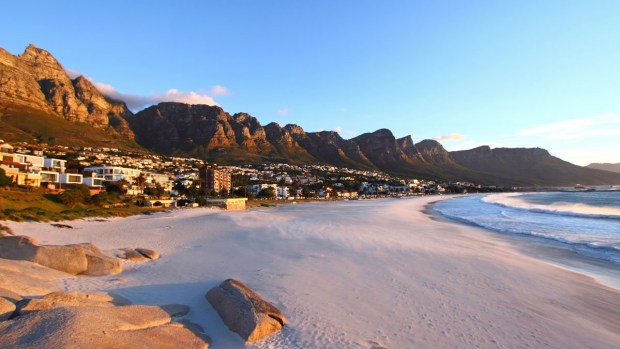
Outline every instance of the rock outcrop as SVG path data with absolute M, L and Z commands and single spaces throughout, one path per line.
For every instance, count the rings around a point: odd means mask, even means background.
M 197 325 L 186 325 L 172 320 L 174 316 L 186 313 L 188 307 L 175 305 L 167 306 L 126 305 L 118 306 L 111 303 L 102 294 L 90 296 L 86 294 L 73 295 L 57 293 L 52 295 L 48 295 L 38 302 L 32 300 L 25 305 L 34 304 L 26 312 L 23 308 L 9 320 L 0 322 L 0 347 L 9 349 L 40 348 L 87 348 L 91 347 L 104 348 L 208 348 L 210 340 Z
M 160 257 L 159 253 L 153 250 L 144 248 L 136 248 L 135 251 L 136 251 L 144 256 L 149 259 L 152 260 L 158 259 Z
M 7 320 L 12 316 L 16 309 L 16 307 L 15 303 L 3 297 L 0 297 L 0 322 L 3 321 Z
M 0 278 L 1 282 L 0 297 L 15 300 L 15 302 L 20 301 L 22 296 L 38 296 L 58 290 L 60 281 L 72 278 L 69 274 L 45 267 L 28 261 L 18 260 L 13 260 L 0 258 Z
M 279 331 L 286 323 L 286 319 L 280 310 L 266 301 L 258 294 L 237 280 L 229 279 L 207 292 L 206 298 L 213 307 L 218 313 L 230 330 L 236 333 L 249 343 L 257 341 L 270 335 L 275 332 Z
M 75 245 L 83 249 L 87 260 L 87 270 L 81 274 L 94 276 L 116 274 L 122 272 L 122 266 L 119 260 L 105 253 L 94 245 L 89 243 L 85 243 L 81 244 Z
M 81 307 L 89 306 L 90 307 L 111 307 L 117 305 L 127 305 L 131 304 L 125 299 L 117 296 L 116 297 L 104 292 L 89 293 L 77 292 L 52 292 L 40 298 L 35 298 L 26 300 L 20 302 L 16 314 L 20 315 L 35 311 L 52 309 L 64 306 Z
M 126 120 L 133 115 L 128 109 L 124 102 L 113 101 L 103 96 L 99 90 L 95 88 L 91 82 L 81 76 L 72 80 L 68 75 L 63 67 L 50 53 L 31 44 L 26 49 L 21 55 L 13 56 L 4 49 L 0 49 L 0 113 L 6 113 L 19 112 L 23 110 L 35 110 L 73 122 L 77 122 L 118 134 L 132 140 L 134 136 Z
M 6 236 L 0 238 L 0 258 L 29 261 L 49 268 L 54 269 L 74 275 L 82 274 L 89 275 L 100 275 L 115 274 L 122 271 L 119 261 L 112 257 L 104 253 L 92 244 L 83 244 L 62 246 L 40 245 L 35 239 L 25 236 Z
M 122 248 L 117 251 L 118 258 L 136 262 L 141 262 L 150 260 L 154 260 L 160 258 L 159 253 L 153 250 L 144 248 Z

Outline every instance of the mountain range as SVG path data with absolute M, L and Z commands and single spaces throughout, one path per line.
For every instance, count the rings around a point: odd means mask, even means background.
M 22 54 L 15 56 L 0 48 L 0 137 L 6 141 L 22 141 L 84 146 L 109 146 L 133 150 L 148 150 L 162 154 L 192 156 L 223 164 L 273 161 L 300 164 L 323 164 L 360 169 L 376 169 L 400 175 L 453 180 L 462 180 L 494 185 L 525 186 L 556 186 L 580 184 L 595 185 L 620 184 L 620 174 L 602 170 L 577 166 L 552 156 L 546 150 L 537 148 L 498 148 L 480 147 L 469 150 L 449 152 L 436 140 L 423 140 L 417 143 L 409 136 L 397 139 L 389 129 L 383 129 L 363 134 L 351 139 L 344 139 L 335 131 L 307 132 L 297 125 L 262 124 L 254 117 L 246 113 L 229 114 L 219 106 L 193 105 L 172 102 L 158 103 L 134 114 L 124 103 L 105 96 L 87 79 L 81 76 L 71 79 L 62 66 L 50 53 L 30 44 Z

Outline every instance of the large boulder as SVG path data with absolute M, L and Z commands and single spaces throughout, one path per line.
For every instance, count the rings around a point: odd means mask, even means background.
M 16 309 L 16 305 L 11 301 L 2 297 L 0 297 L 0 321 L 4 321 L 9 319 L 13 314 Z
M 103 275 L 116 274 L 122 272 L 122 266 L 119 260 L 103 252 L 93 244 L 87 243 L 63 246 L 39 245 L 35 239 L 25 236 L 7 236 L 5 237 L 0 237 L 0 258 L 29 261 L 74 275 L 80 274 L 89 275 Z
M 16 303 L 24 299 L 23 298 L 20 294 L 19 294 L 13 291 L 4 288 L 0 288 L 0 297 L 1 297 L 14 303 Z M 5 281 L 7 279 L 1 278 L 0 279 L 1 280 Z
M 25 236 L 6 236 L 0 238 L 0 258 L 29 261 L 74 275 L 80 274 L 87 270 L 88 263 L 84 249 L 79 246 L 40 246 L 35 239 Z
M 11 320 L 0 322 L 0 348 L 17 349 L 96 348 L 106 349 L 119 348 L 163 348 L 208 348 L 210 339 L 196 326 L 189 326 L 173 321 L 168 312 L 157 306 L 132 305 L 124 306 L 59 306 L 43 310 L 33 311 L 13 317 Z
M 159 253 L 153 250 L 144 248 L 135 248 L 136 251 L 149 259 L 154 260 L 159 258 Z
M 17 310 L 17 315 L 25 314 L 34 311 L 53 309 L 60 307 L 70 306 L 71 307 L 83 307 L 87 306 L 92 307 L 112 307 L 115 305 L 111 302 L 115 299 L 104 292 L 93 293 L 71 292 L 67 293 L 61 292 L 52 292 L 40 298 L 30 299 L 21 303 Z
M 89 243 L 85 243 L 76 245 L 84 249 L 87 261 L 87 270 L 82 274 L 86 275 L 97 276 L 102 275 L 117 274 L 122 272 L 122 266 L 120 260 L 105 253 L 94 245 Z
M 213 288 L 207 292 L 206 298 L 215 309 L 229 329 L 235 332 L 247 342 L 254 342 L 280 330 L 286 323 L 286 319 L 280 310 L 266 301 L 254 291 L 239 281 L 232 279 L 227 279 L 218 286 Z
M 32 262 L 20 260 L 13 260 L 0 258 L 0 284 L 2 288 L 0 291 L 1 296 L 8 299 L 12 298 L 17 301 L 21 300 L 21 296 L 40 296 L 51 292 L 60 289 L 60 282 L 74 277 L 66 273 L 45 267 Z

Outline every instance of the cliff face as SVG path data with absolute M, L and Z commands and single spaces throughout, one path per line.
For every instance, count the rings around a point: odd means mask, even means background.
M 455 163 L 450 154 L 444 148 L 440 143 L 434 140 L 424 140 L 414 145 L 419 155 L 424 161 L 428 163 L 432 163 L 438 165 L 454 165 Z
M 131 126 L 135 133 L 137 142 L 147 148 L 158 152 L 167 153 L 174 151 L 191 152 L 197 147 L 207 151 L 221 147 L 230 147 L 236 144 L 235 132 L 230 122 L 235 122 L 230 115 L 217 106 L 197 105 L 190 105 L 179 103 L 161 103 L 145 109 L 136 114 L 130 121 Z
M 120 134 L 129 139 L 133 139 L 133 134 L 125 119 L 133 115 L 123 102 L 112 101 L 107 99 L 86 79 L 81 77 L 71 80 L 62 66 L 49 52 L 29 45 L 21 55 L 13 56 L 4 49 L 0 49 L 0 112 L 7 114 L 16 113 L 23 109 L 36 110 L 73 122 L 87 123 L 93 127 Z
M 397 170 L 404 165 L 403 161 L 407 159 L 407 156 L 398 145 L 395 138 L 390 130 L 385 129 L 381 129 L 371 133 L 365 133 L 350 140 L 358 144 L 361 150 L 372 163 L 381 168 L 389 168 L 393 170 Z

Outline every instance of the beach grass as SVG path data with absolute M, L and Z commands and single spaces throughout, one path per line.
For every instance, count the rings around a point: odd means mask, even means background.
M 145 214 L 162 211 L 162 208 L 153 208 L 141 207 L 130 204 L 118 207 L 108 207 L 82 203 L 71 207 L 61 203 L 56 194 L 49 194 L 42 190 L 39 189 L 31 191 L 0 191 L 0 220 L 21 221 L 35 221 L 40 222 L 70 220 L 74 220 L 89 217 L 125 217 L 140 214 Z

